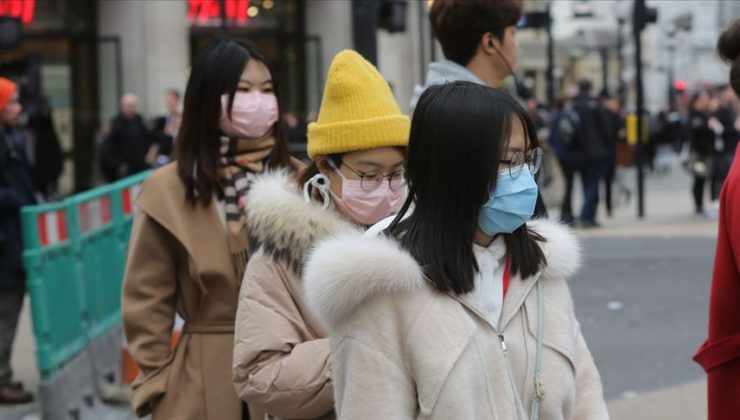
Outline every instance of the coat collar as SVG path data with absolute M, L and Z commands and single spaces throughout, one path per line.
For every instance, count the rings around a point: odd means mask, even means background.
M 177 174 L 176 164 L 171 163 L 155 171 L 145 182 L 137 199 L 138 210 L 147 214 L 177 239 L 187 252 L 199 274 L 217 273 L 227 278 L 233 278 L 237 284 L 242 280 L 237 278 L 230 259 L 227 238 L 224 228 L 219 218 L 214 200 L 206 207 L 199 204 L 193 207 L 185 202 L 185 187 Z M 201 276 L 197 276 L 196 281 L 200 281 Z M 204 285 L 200 284 L 202 290 L 206 289 Z
M 344 319 L 366 300 L 378 295 L 395 295 L 429 287 L 421 268 L 414 258 L 393 239 L 384 236 L 366 237 L 353 231 L 336 236 L 319 244 L 310 255 L 305 268 L 305 285 L 307 302 L 320 321 L 330 330 L 340 326 Z M 502 311 L 501 326 L 505 326 L 521 306 L 538 278 L 564 278 L 573 275 L 580 266 L 581 256 L 579 243 L 570 230 L 565 226 L 545 220 L 538 220 L 527 223 L 530 230 L 539 234 L 547 240 L 541 245 L 548 264 L 536 275 L 523 280 L 516 276 L 512 277 Z
M 254 250 L 261 248 L 274 258 L 285 260 L 297 273 L 301 271 L 305 258 L 316 241 L 342 231 L 360 231 L 355 225 L 348 221 L 331 208 L 325 209 L 313 202 L 306 203 L 293 176 L 285 170 L 267 173 L 259 176 L 254 180 L 246 197 L 247 219 L 247 228 L 250 238 L 250 247 Z

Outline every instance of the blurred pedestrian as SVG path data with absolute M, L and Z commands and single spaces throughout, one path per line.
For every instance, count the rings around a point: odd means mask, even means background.
M 531 97 L 526 100 L 526 108 L 528 113 L 535 124 L 536 128 L 540 130 L 546 126 L 545 117 L 544 117 L 538 101 L 535 97 Z
M 34 150 L 35 152 L 33 168 L 32 168 L 35 190 L 43 195 L 47 199 L 58 191 L 58 180 L 63 171 L 64 156 L 59 141 L 54 124 L 51 107 L 48 98 L 43 97 L 38 112 L 30 116 L 28 123 L 28 127 L 32 132 L 34 140 Z
M 409 196 L 388 229 L 382 235 L 343 234 L 318 244 L 305 268 L 307 302 L 328 329 L 332 342 L 332 371 L 338 416 L 347 419 L 522 419 L 527 418 L 608 420 L 599 374 L 578 326 L 566 278 L 575 272 L 579 263 L 579 248 L 575 236 L 561 225 L 545 220 L 531 221 L 538 190 L 534 177 L 541 162 L 535 127 L 524 108 L 506 92 L 467 81 L 430 87 L 420 98 L 410 132 L 408 166 Z
M 138 98 L 135 94 L 127 93 L 121 99 L 121 107 L 119 113 L 112 122 L 104 158 L 108 166 L 114 171 L 110 172 L 115 174 L 115 179 L 123 178 L 151 168 L 146 162 L 146 155 L 151 145 L 151 137 L 138 110 Z
M 710 120 L 715 132 L 719 136 L 715 137 L 712 170 L 713 174 L 712 178 L 710 195 L 713 201 L 718 199 L 720 191 L 731 166 L 737 145 L 740 140 L 740 132 L 736 126 L 738 119 L 737 110 L 738 100 L 730 86 L 723 86 L 718 89 L 718 106 L 714 114 L 714 120 Z
M 607 140 L 606 144 L 607 152 L 607 157 L 605 163 L 605 170 L 603 179 L 605 188 L 605 204 L 608 218 L 613 216 L 614 203 L 613 188 L 616 177 L 616 156 L 617 146 L 620 141 L 620 137 L 624 132 L 624 119 L 620 111 L 620 105 L 618 100 L 607 93 L 601 96 L 602 107 L 606 113 L 608 126 L 607 129 Z
M 564 180 L 564 194 L 561 202 L 560 221 L 569 226 L 575 226 L 575 221 L 572 210 L 572 195 L 574 179 L 574 166 L 567 147 L 561 137 L 560 125 L 563 117 L 566 103 L 566 98 L 561 97 L 556 99 L 553 112 L 551 117 L 548 141 L 554 152 L 558 160 Z
M 411 102 L 411 108 L 414 108 L 421 94 L 430 86 L 455 81 L 467 81 L 498 88 L 507 77 L 515 75 L 514 71 L 518 57 L 517 25 L 523 14 L 523 0 L 467 0 L 465 1 L 437 1 L 432 4 L 429 14 L 431 25 L 445 55 L 445 60 L 433 62 L 429 65 L 425 85 L 416 87 Z M 547 209 L 540 195 L 538 195 L 535 217 L 547 217 Z
M 710 112 L 709 114 L 710 100 L 710 94 L 706 89 L 695 93 L 691 101 L 691 109 L 688 122 L 689 126 L 690 150 L 689 168 L 694 178 L 692 189 L 695 207 L 695 211 L 697 215 L 705 215 L 704 202 L 704 190 L 709 174 L 709 159 L 715 138 L 715 134 L 709 124 Z
M 240 397 L 265 409 L 270 419 L 292 419 L 335 418 L 329 340 L 323 327 L 308 309 L 304 296 L 302 275 L 304 262 L 315 243 L 331 235 L 373 225 L 392 213 L 405 196 L 404 164 L 409 132 L 409 119 L 401 113 L 389 87 L 375 67 L 353 51 L 343 51 L 336 56 L 329 70 L 318 121 L 308 128 L 308 152 L 312 159 L 310 166 L 296 180 L 281 172 L 257 179 L 246 199 L 250 206 L 247 213 L 247 228 L 252 246 L 258 249 L 250 259 L 242 286 L 236 322 L 233 377 L 235 386 Z
M 35 204 L 35 200 L 32 176 L 25 150 L 24 140 L 17 128 L 22 109 L 16 84 L 8 79 L 0 78 L 0 404 L 18 404 L 31 402 L 33 398 L 20 382 L 13 382 L 13 374 L 10 363 L 13 344 L 26 290 L 26 275 L 22 261 L 23 246 L 20 213 L 21 207 Z
M 288 143 L 292 155 L 302 161 L 309 160 L 306 153 L 307 131 L 307 126 L 301 122 L 295 114 L 291 111 L 287 111 L 283 115 L 284 126 L 286 139 Z
M 592 83 L 588 80 L 580 80 L 579 85 L 579 94 L 574 97 L 568 110 L 572 114 L 573 136 L 566 142 L 575 170 L 580 176 L 583 187 L 584 201 L 580 217 L 580 225 L 585 228 L 599 227 L 596 217 L 599 199 L 599 189 L 601 181 L 606 173 L 610 160 L 614 157 L 611 152 L 613 134 L 609 131 L 612 125 L 606 112 L 597 98 L 592 95 Z
M 148 165 L 152 167 L 159 167 L 169 162 L 172 158 L 174 147 L 174 143 L 181 125 L 182 117 L 180 101 L 180 92 L 175 89 L 167 89 L 164 96 L 165 103 L 167 110 L 167 114 L 154 120 L 154 127 L 152 134 L 153 143 L 147 154 L 146 160 Z
M 710 303 L 708 337 L 694 356 L 694 360 L 702 366 L 708 374 L 708 420 L 734 420 L 740 412 L 740 333 L 740 165 L 740 148 L 736 148 L 734 164 L 730 170 L 721 193 L 720 204 L 719 233 L 715 257 Z M 736 95 L 740 95 L 740 20 L 735 20 L 719 39 L 718 48 L 721 57 L 731 64 L 730 83 Z
M 122 305 L 123 324 L 130 354 L 141 370 L 132 387 L 131 402 L 138 416 L 152 415 L 154 419 L 198 419 L 239 420 L 248 415 L 232 384 L 231 369 L 234 340 L 234 322 L 240 285 L 249 255 L 244 197 L 256 175 L 270 169 L 291 168 L 291 161 L 281 134 L 275 82 L 264 56 L 249 46 L 222 37 L 209 45 L 192 68 L 185 95 L 182 125 L 175 143 L 177 160 L 158 169 L 147 179 L 136 201 L 137 211 L 132 230 L 123 288 Z M 176 348 L 171 349 L 171 337 L 176 314 L 186 322 Z M 262 414 L 250 407 L 252 418 L 262 418 Z

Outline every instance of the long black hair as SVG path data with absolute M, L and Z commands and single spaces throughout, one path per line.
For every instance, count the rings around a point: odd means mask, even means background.
M 474 287 L 474 275 L 478 268 L 473 250 L 473 245 L 480 209 L 488 201 L 497 181 L 500 160 L 507 149 L 515 117 L 522 123 L 528 148 L 538 146 L 535 126 L 525 109 L 506 92 L 470 82 L 455 82 L 430 87 L 421 96 L 412 118 L 407 166 L 409 195 L 401 210 L 387 231 L 398 239 L 419 263 L 426 274 L 439 290 L 459 294 L 470 292 Z M 546 262 L 538 242 L 545 239 L 523 226 L 504 236 L 511 260 L 511 272 L 525 278 L 535 274 Z M 414 208 L 411 215 L 402 220 L 413 204 Z
M 223 198 L 223 187 L 219 178 L 220 136 L 219 120 L 221 115 L 221 96 L 225 93 L 229 95 L 228 110 L 230 112 L 241 75 L 248 62 L 253 59 L 262 62 L 268 69 L 273 77 L 273 90 L 279 99 L 275 75 L 264 56 L 251 45 L 225 38 L 219 38 L 212 42 L 202 54 L 191 71 L 185 94 L 182 121 L 175 146 L 175 156 L 177 160 L 178 174 L 186 186 L 186 200 L 193 206 L 200 202 L 204 205 L 209 204 L 214 195 L 220 199 Z M 272 153 L 268 160 L 271 168 L 290 166 L 290 157 L 282 130 L 281 112 L 278 108 L 278 120 L 274 127 L 276 143 Z

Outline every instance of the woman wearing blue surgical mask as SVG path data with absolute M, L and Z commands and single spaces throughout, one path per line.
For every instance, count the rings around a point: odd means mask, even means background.
M 449 419 L 608 419 L 600 378 L 579 327 L 566 279 L 580 266 L 580 246 L 568 228 L 545 220 L 531 221 L 538 191 L 534 178 L 542 158 L 534 125 L 523 108 L 506 93 L 466 81 L 430 87 L 421 97 L 412 119 L 407 166 L 409 197 L 383 236 L 342 234 L 319 244 L 312 254 L 305 271 L 307 302 L 331 336 L 332 372 L 338 418 Z

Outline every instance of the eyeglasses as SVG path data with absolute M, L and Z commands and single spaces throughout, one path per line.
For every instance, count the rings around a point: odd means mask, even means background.
M 528 157 L 522 152 L 515 152 L 510 160 L 501 159 L 500 162 L 509 165 L 509 173 L 512 179 L 515 179 L 519 177 L 525 164 L 525 162 L 533 176 L 539 171 L 544 153 L 543 149 L 537 147 L 531 151 Z
M 406 180 L 405 171 L 401 170 L 385 175 L 380 171 L 373 171 L 362 173 L 354 170 L 343 162 L 339 164 L 344 166 L 354 174 L 360 178 L 362 191 L 370 193 L 378 189 L 382 184 L 384 179 L 388 179 L 389 187 L 392 191 L 398 191 L 402 189 L 406 186 Z

